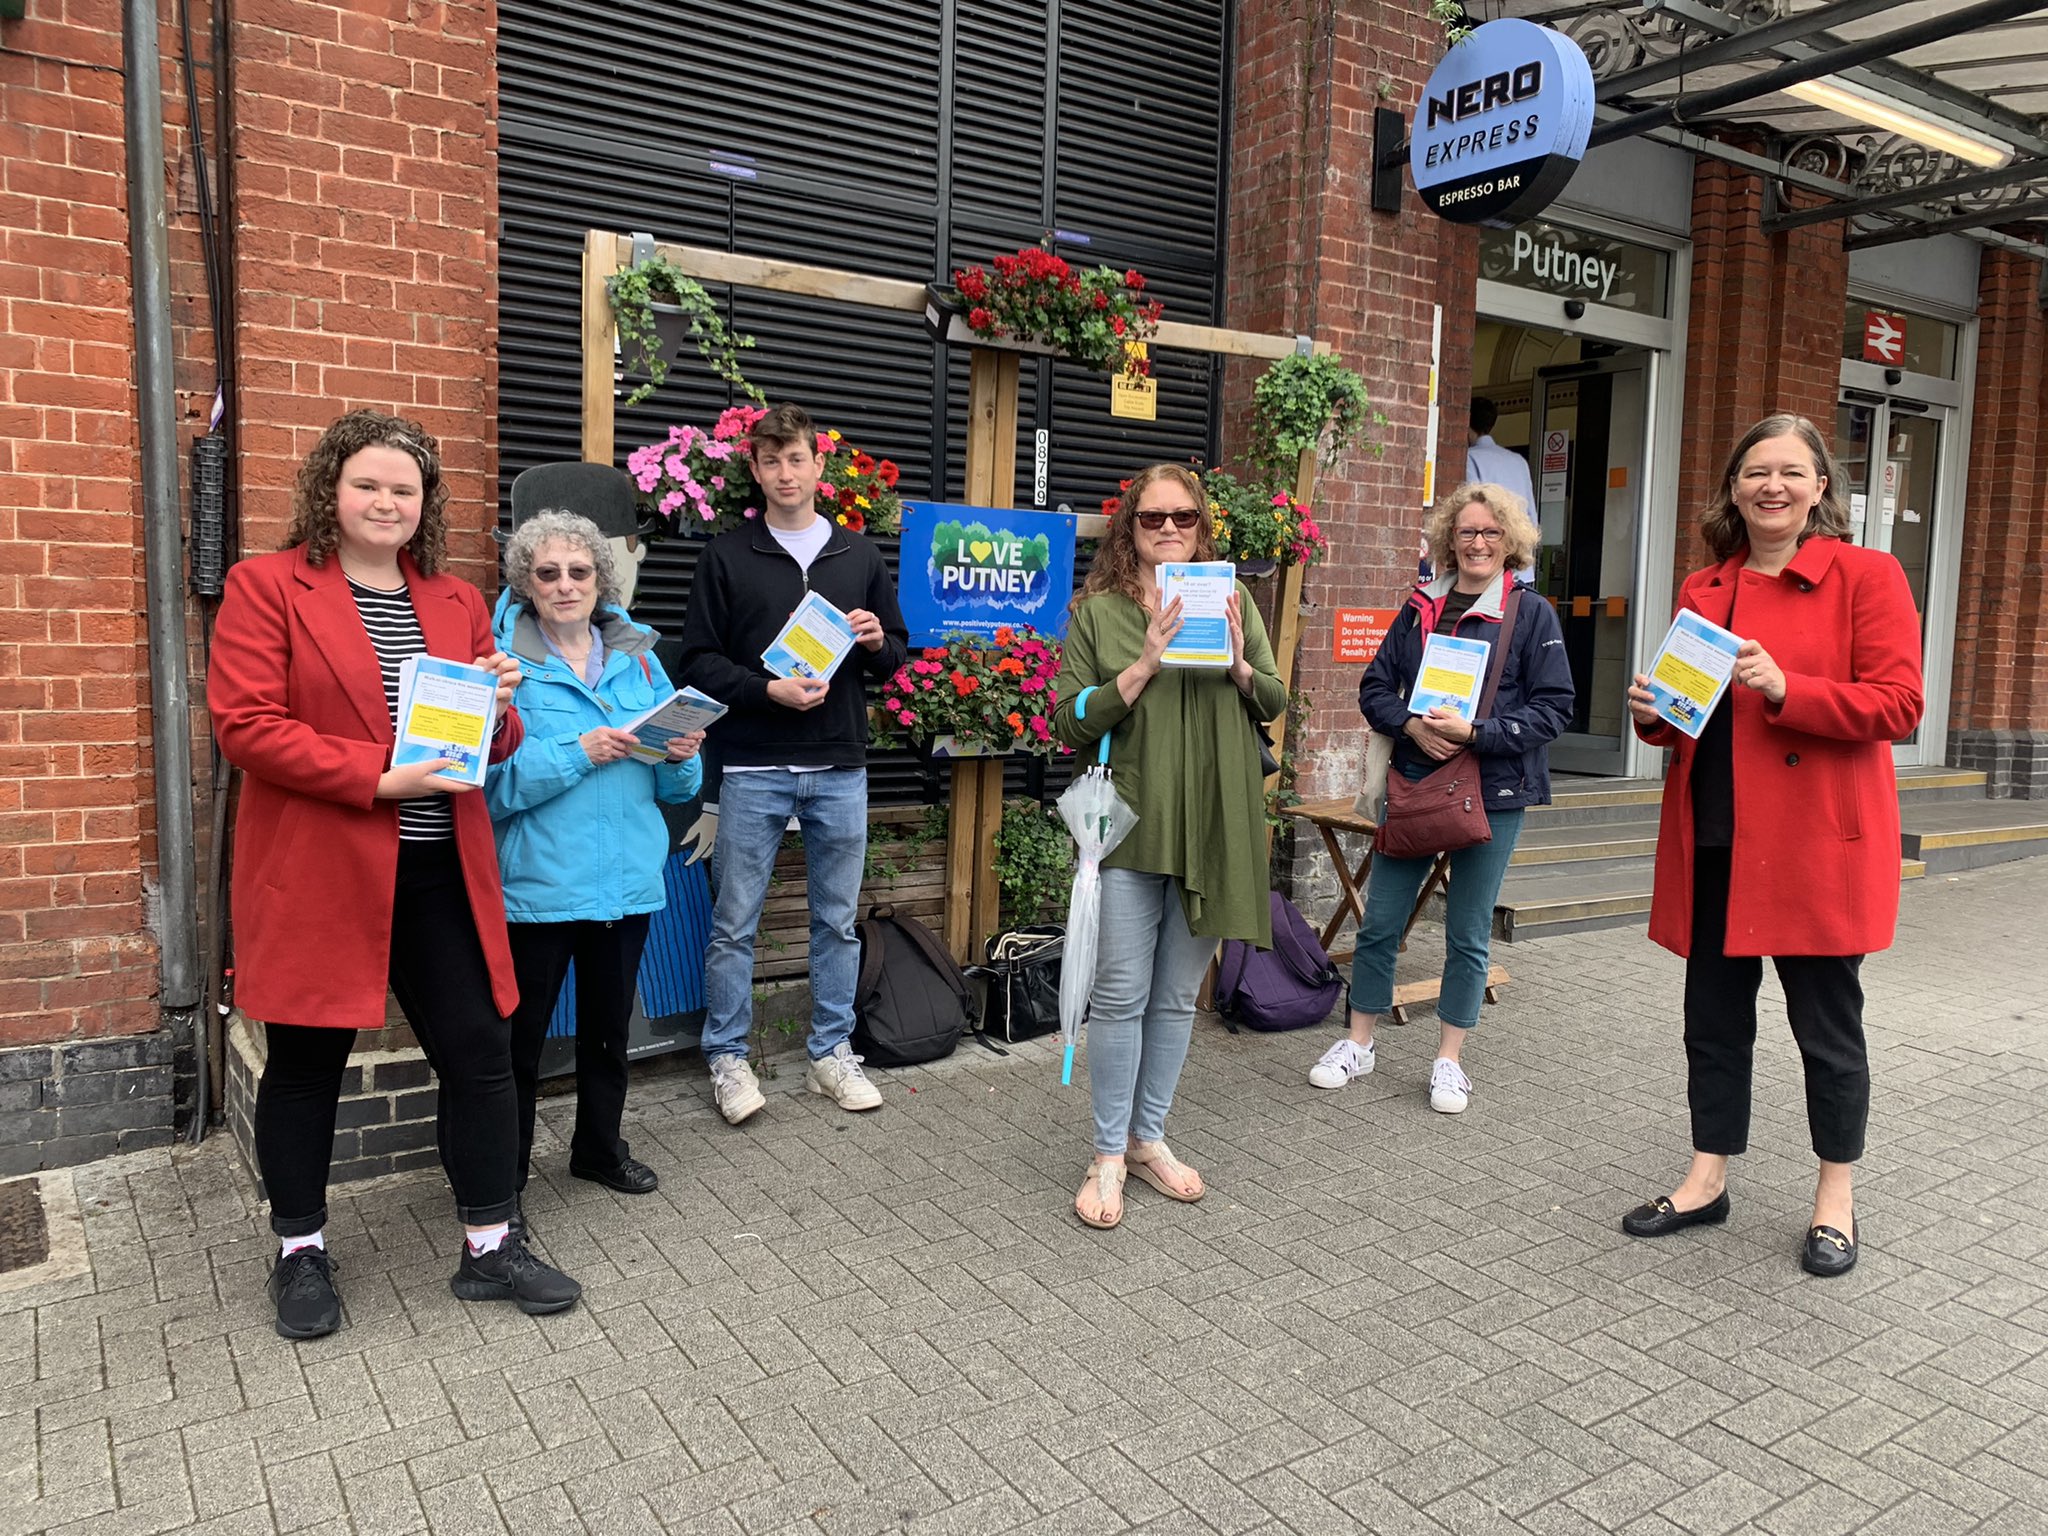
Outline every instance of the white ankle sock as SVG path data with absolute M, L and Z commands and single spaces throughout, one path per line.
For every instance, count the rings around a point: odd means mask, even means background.
M 509 1223 L 501 1223 L 492 1227 L 468 1234 L 467 1244 L 470 1254 L 479 1256 L 497 1250 L 509 1236 Z
M 308 1248 L 325 1251 L 324 1229 L 308 1235 L 281 1238 L 281 1257 L 285 1257 L 298 1250 Z

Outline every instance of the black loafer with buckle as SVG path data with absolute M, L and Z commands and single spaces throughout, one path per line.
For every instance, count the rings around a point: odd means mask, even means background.
M 1801 1266 L 1808 1273 L 1822 1277 L 1832 1277 L 1847 1273 L 1857 1263 L 1858 1249 L 1855 1237 L 1845 1235 L 1832 1226 L 1816 1225 L 1808 1231 L 1802 1247 Z
M 1695 1225 L 1717 1224 L 1727 1221 L 1731 1206 L 1725 1189 L 1716 1199 L 1705 1206 L 1690 1211 L 1678 1210 L 1669 1197 L 1660 1196 L 1628 1212 L 1622 1219 L 1622 1229 L 1629 1235 L 1637 1237 L 1658 1237 Z
M 638 1195 L 651 1193 L 658 1188 L 659 1179 L 655 1171 L 628 1155 L 615 1168 L 602 1170 L 586 1168 L 571 1162 L 569 1171 L 573 1177 L 599 1183 L 623 1194 Z

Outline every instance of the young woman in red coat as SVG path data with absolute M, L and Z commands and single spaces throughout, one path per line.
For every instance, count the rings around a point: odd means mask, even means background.
M 1641 673 L 1627 693 L 1638 734 L 1676 751 L 1662 803 L 1650 937 L 1685 958 L 1684 1027 L 1694 1158 L 1677 1189 L 1627 1213 L 1624 1230 L 1645 1238 L 1728 1217 L 1727 1159 L 1746 1150 L 1761 956 L 1773 956 L 1804 1065 L 1809 1128 L 1820 1171 L 1801 1265 L 1819 1276 L 1846 1273 L 1858 1257 L 1851 1170 L 1862 1154 L 1870 1091 L 1858 970 L 1863 955 L 1890 947 L 1898 912 L 1900 827 L 1891 742 L 1913 731 L 1923 714 L 1920 625 L 1902 568 L 1891 556 L 1850 545 L 1845 479 L 1819 432 L 1806 418 L 1778 414 L 1756 424 L 1737 443 L 1702 531 L 1719 563 L 1687 578 L 1679 603 L 1744 638 L 1729 687 L 1697 742 L 1662 723 Z
M 239 1005 L 266 1025 L 267 1056 L 253 1121 L 257 1155 L 281 1249 L 269 1286 L 280 1335 L 305 1339 L 334 1331 L 341 1315 L 324 1238 L 326 1186 L 340 1087 L 357 1029 L 383 1025 L 387 987 L 395 993 L 439 1079 L 439 1146 L 467 1238 L 452 1290 L 465 1300 L 511 1299 L 528 1313 L 563 1311 L 581 1294 L 577 1283 L 533 1258 L 508 1223 L 514 1212 L 518 1128 L 507 1016 L 517 1003 L 491 821 L 482 796 L 432 776 L 447 760 L 391 767 L 400 663 L 418 653 L 485 665 L 497 674 L 500 718 L 490 755 L 496 761 L 518 747 L 522 729 L 509 701 L 521 678 L 517 664 L 496 651 L 485 603 L 476 588 L 445 573 L 445 499 L 435 440 L 410 421 L 359 410 L 333 423 L 299 470 L 287 549 L 235 565 L 216 620 L 207 702 L 222 751 L 245 775 L 237 816 L 232 895 Z

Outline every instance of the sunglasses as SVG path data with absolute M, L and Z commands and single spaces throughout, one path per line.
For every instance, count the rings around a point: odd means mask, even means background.
M 1162 528 L 1170 517 L 1176 529 L 1185 531 L 1195 528 L 1201 520 L 1202 513 L 1190 508 L 1172 511 L 1147 511 L 1134 513 L 1137 523 L 1148 531 L 1156 531 Z
M 532 571 L 532 579 L 543 584 L 551 584 L 558 580 L 564 572 L 564 568 L 552 565 L 535 566 Z M 588 581 L 595 575 L 594 567 L 586 564 L 573 564 L 566 567 L 566 573 L 573 582 L 580 583 Z

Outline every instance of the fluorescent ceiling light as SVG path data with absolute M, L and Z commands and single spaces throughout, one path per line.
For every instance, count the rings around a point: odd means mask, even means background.
M 1994 170 L 2005 165 L 2014 157 L 2014 146 L 1923 113 L 1895 99 L 1830 76 L 1784 87 L 1784 92 L 1842 116 L 1898 135 L 1976 166 Z

